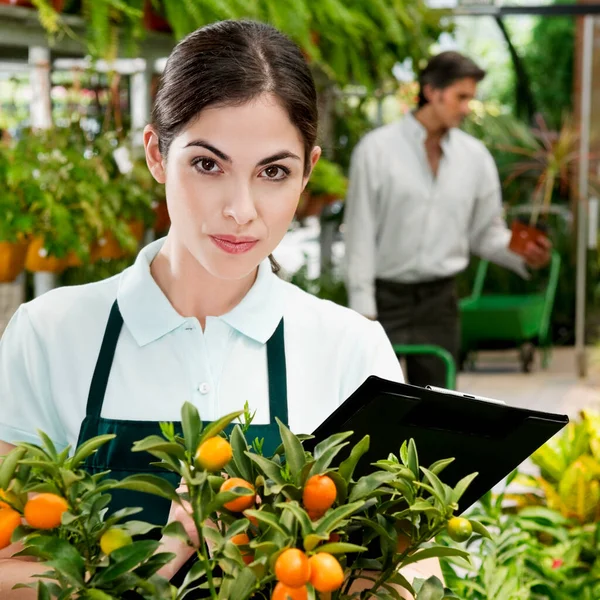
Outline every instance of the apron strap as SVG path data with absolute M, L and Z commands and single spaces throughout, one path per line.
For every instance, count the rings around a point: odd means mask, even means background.
M 106 390 L 118 340 L 123 324 L 123 319 L 118 306 L 116 299 L 112 306 L 92 380 L 88 397 L 86 415 L 92 417 L 100 417 Z
M 275 424 L 275 416 L 283 423 L 288 426 L 287 372 L 286 374 L 286 362 L 284 332 L 284 322 L 282 318 L 273 334 L 266 344 L 268 369 L 269 394 L 270 422 Z

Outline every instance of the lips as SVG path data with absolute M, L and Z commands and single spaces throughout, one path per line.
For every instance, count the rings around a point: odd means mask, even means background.
M 238 237 L 229 235 L 222 235 L 213 235 L 209 236 L 215 245 L 222 250 L 229 254 L 242 254 L 247 252 L 254 248 L 258 242 L 258 239 L 245 236 Z

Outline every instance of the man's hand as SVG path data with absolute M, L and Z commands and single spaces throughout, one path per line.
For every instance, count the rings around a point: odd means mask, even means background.
M 549 263 L 551 255 L 552 243 L 547 237 L 540 237 L 533 241 L 529 241 L 526 246 L 523 257 L 528 266 L 532 268 L 537 269 L 544 267 Z

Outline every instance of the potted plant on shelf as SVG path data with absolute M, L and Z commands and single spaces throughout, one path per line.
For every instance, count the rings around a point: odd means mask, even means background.
M 512 224 L 512 235 L 509 248 L 518 254 L 523 254 L 528 243 L 547 236 L 547 228 L 544 219 L 557 192 L 563 196 L 567 196 L 572 175 L 581 158 L 578 148 L 579 135 L 569 118 L 565 119 L 560 130 L 556 133 L 548 129 L 543 118 L 539 115 L 537 119 L 538 127 L 530 130 L 520 128 L 513 130 L 516 134 L 515 144 L 499 146 L 499 149 L 524 158 L 511 165 L 509 173 L 504 182 L 505 187 L 520 178 L 534 178 L 534 189 L 531 203 L 532 209 L 530 217 L 517 219 Z
M 0 182 L 2 189 L 0 193 L 0 213 L 2 217 L 0 221 L 0 283 L 12 282 L 23 270 L 33 224 L 33 220 L 28 210 L 27 201 L 28 196 L 26 186 L 14 185 L 14 181 L 11 175 L 11 163 L 10 148 L 0 145 Z
M 347 180 L 340 166 L 333 162 L 321 157 L 313 171 L 310 179 L 303 194 L 297 212 L 298 219 L 303 219 L 309 216 L 319 215 L 325 205 L 340 199 L 344 199 L 347 191 Z
M 131 475 L 117 482 L 108 472 L 91 475 L 83 468 L 83 462 L 115 437 L 107 434 L 87 441 L 74 451 L 57 449 L 42 431 L 40 445 L 20 443 L 0 465 L 0 516 L 3 522 L 1 545 L 20 540 L 25 547 L 21 554 L 38 557 L 46 578 L 23 587 L 37 587 L 39 599 L 64 598 L 120 598 L 133 591 L 140 599 L 183 598 L 193 590 L 207 598 L 241 600 L 257 596 L 274 600 L 320 598 L 344 600 L 372 597 L 401 598 L 403 589 L 421 599 L 452 597 L 437 577 L 410 583 L 400 570 L 425 559 L 444 556 L 469 557 L 462 548 L 448 548 L 429 541 L 445 529 L 457 542 L 489 534 L 479 522 L 454 516 L 458 501 L 476 475 L 467 477 L 451 489 L 437 477 L 452 460 L 439 461 L 428 469 L 420 467 L 414 442 L 404 442 L 398 456 L 391 455 L 373 465 L 371 474 L 354 479 L 355 466 L 369 448 L 368 435 L 348 449 L 351 432 L 337 434 L 316 445 L 314 455 L 304 450 L 301 442 L 308 436 L 295 436 L 280 422 L 281 445 L 273 455 L 264 456 L 262 440 L 245 440 L 251 417 L 247 408 L 204 427 L 193 404 L 184 404 L 180 432 L 167 422 L 161 425 L 162 436 L 154 435 L 135 443 L 133 452 L 150 454 L 165 470 L 165 477 L 144 473 Z M 111 514 L 111 493 L 124 489 L 151 494 L 181 506 L 190 516 L 190 530 L 176 520 L 162 528 L 130 518 L 141 511 L 130 506 Z M 174 555 L 160 550 L 160 535 L 178 539 L 199 559 L 177 589 L 161 576 Z M 363 556 L 368 547 L 374 551 L 373 558 Z M 229 427 L 243 413 L 242 424 Z

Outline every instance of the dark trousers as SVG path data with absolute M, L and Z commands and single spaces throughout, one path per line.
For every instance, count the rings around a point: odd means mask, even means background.
M 385 280 L 376 280 L 376 299 L 378 318 L 393 344 L 432 344 L 440 346 L 450 352 L 457 362 L 460 348 L 460 328 L 457 291 L 454 277 L 427 282 L 408 284 Z M 445 364 L 438 358 L 430 355 L 406 355 L 406 379 L 411 384 L 421 386 L 431 385 L 445 388 L 446 376 Z

